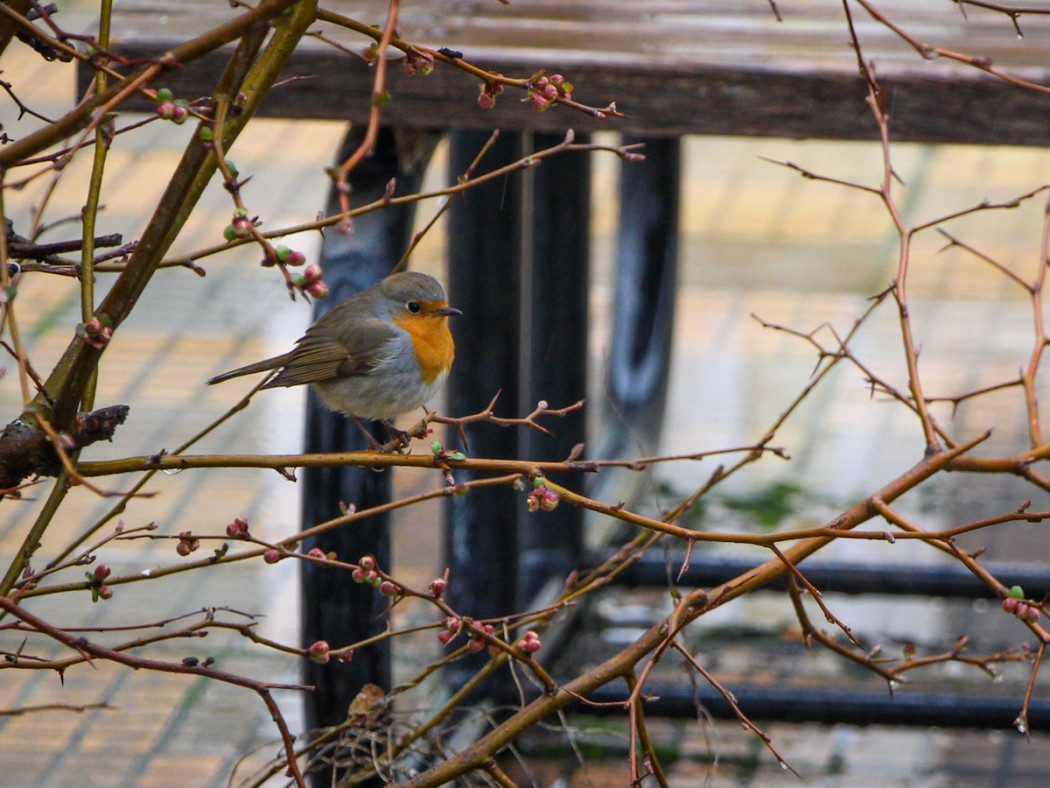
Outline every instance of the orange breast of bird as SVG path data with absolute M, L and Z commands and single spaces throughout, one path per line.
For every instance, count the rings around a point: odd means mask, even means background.
M 454 356 L 454 342 L 448 326 L 448 318 L 444 316 L 435 316 L 431 313 L 446 306 L 445 302 L 422 302 L 423 308 L 419 314 L 398 315 L 393 318 L 393 322 L 408 333 L 412 341 L 413 348 L 423 382 L 429 385 L 435 382 L 439 376 L 447 373 L 452 364 Z

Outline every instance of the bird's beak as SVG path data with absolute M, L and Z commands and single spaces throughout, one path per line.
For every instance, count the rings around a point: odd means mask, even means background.
M 461 316 L 462 312 L 458 309 L 451 307 L 447 306 L 440 309 L 436 310 L 433 314 L 437 316 Z

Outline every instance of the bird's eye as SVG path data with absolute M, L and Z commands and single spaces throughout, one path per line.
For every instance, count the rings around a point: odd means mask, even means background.
M 421 311 L 421 306 L 419 302 L 411 301 L 406 304 L 406 306 L 409 312 L 413 314 L 419 314 Z

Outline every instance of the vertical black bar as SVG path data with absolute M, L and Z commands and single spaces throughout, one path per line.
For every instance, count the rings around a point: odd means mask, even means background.
M 391 272 L 411 238 L 413 205 L 371 213 L 355 219 L 350 236 L 328 229 L 320 256 L 332 294 L 315 305 L 315 318 L 349 296 L 368 287 Z M 302 627 L 304 644 L 326 639 L 334 648 L 347 645 L 380 632 L 386 624 L 380 615 L 389 602 L 371 587 L 350 582 L 346 573 L 320 569 L 302 561 Z M 309 728 L 344 722 L 350 702 L 367 682 L 389 689 L 391 685 L 390 654 L 387 640 L 375 646 L 358 650 L 351 662 L 306 663 L 303 680 L 317 689 L 305 695 L 306 718 Z M 364 160 L 351 174 L 352 204 L 364 204 L 382 196 L 391 178 L 397 177 L 399 193 L 418 191 L 423 173 L 438 136 L 434 132 L 382 130 L 374 155 Z M 338 516 L 341 501 L 364 509 L 390 500 L 391 472 L 377 473 L 367 468 L 305 468 L 302 473 L 302 517 L 305 528 Z M 342 560 L 355 561 L 364 554 L 374 555 L 383 569 L 391 567 L 388 519 L 384 516 L 308 540 L 306 547 L 336 552 Z M 337 452 L 367 449 L 365 440 L 351 420 L 323 408 L 311 390 L 307 409 L 305 447 L 306 452 Z M 345 139 L 340 161 L 361 142 L 361 132 L 353 131 Z M 341 210 L 334 188 L 327 203 L 330 215 Z M 376 436 L 385 441 L 387 432 L 377 426 Z
M 677 264 L 680 193 L 680 140 L 676 138 L 624 139 L 623 143 L 644 142 L 644 162 L 625 162 L 621 168 L 619 232 L 612 335 L 606 379 L 607 393 L 610 402 L 601 446 L 595 456 L 608 457 L 655 450 L 663 423 L 671 351 Z M 615 482 L 616 474 L 602 474 L 598 484 Z
M 449 268 L 450 300 L 464 311 L 455 321 L 456 359 L 448 384 L 448 412 L 455 416 L 481 411 L 498 391 L 502 392 L 496 408 L 500 414 L 517 414 L 519 407 L 519 341 L 522 178 L 519 172 L 469 190 L 453 201 L 449 213 Z M 517 519 L 525 498 L 508 487 L 474 490 L 465 496 L 448 499 L 445 555 L 452 577 L 446 599 L 461 614 L 481 618 L 504 615 L 514 610 L 517 569 Z M 516 457 L 518 450 L 517 431 L 481 424 L 468 429 L 468 455 L 479 457 Z M 453 181 L 467 170 L 491 135 L 477 132 L 454 132 L 450 139 L 450 174 Z M 524 150 L 521 134 L 502 134 L 474 171 L 478 175 L 520 159 Z M 456 666 L 471 672 L 489 657 L 481 651 L 473 662 Z M 466 481 L 477 476 L 457 470 L 457 480 Z M 450 433 L 449 443 L 456 446 L 458 439 Z
M 523 342 L 526 354 L 523 369 L 523 411 L 544 399 L 553 407 L 562 407 L 586 398 L 587 390 L 591 159 L 587 153 L 555 156 L 531 171 L 531 193 L 526 197 L 531 211 L 529 255 L 526 276 Z M 582 547 L 582 509 L 562 505 L 553 511 L 524 517 L 519 535 L 520 577 L 518 607 L 529 607 L 546 583 L 560 584 L 575 566 Z M 547 421 L 551 436 L 532 430 L 523 433 L 524 459 L 565 459 L 574 445 L 585 440 L 584 410 L 579 410 L 566 417 Z M 533 133 L 533 149 L 543 149 L 563 141 L 563 134 Z M 571 488 L 579 489 L 583 479 L 578 472 L 557 479 Z

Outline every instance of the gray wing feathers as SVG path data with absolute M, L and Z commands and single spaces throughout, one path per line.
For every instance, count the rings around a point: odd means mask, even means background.
M 336 341 L 323 337 L 309 334 L 300 340 L 296 348 L 289 354 L 279 374 L 266 384 L 262 388 L 285 387 L 321 381 L 339 377 L 342 365 L 350 360 L 348 350 Z
M 339 331 L 341 314 L 330 312 L 308 330 L 289 353 L 254 363 L 214 377 L 207 382 L 213 384 L 233 378 L 258 372 L 280 369 L 280 373 L 261 388 L 287 387 L 366 374 L 385 360 L 390 353 L 389 342 L 397 336 L 390 326 L 376 318 L 359 321 L 353 332 Z M 331 336 L 333 331 L 338 332 L 338 339 Z
M 283 361 L 281 372 L 263 388 L 284 387 L 350 377 L 367 374 L 386 359 L 388 352 L 388 344 L 396 335 L 392 329 L 380 320 L 370 319 L 359 322 L 352 336 L 347 336 L 347 331 L 337 340 L 330 336 L 331 325 L 321 326 L 316 324 L 309 329 Z

